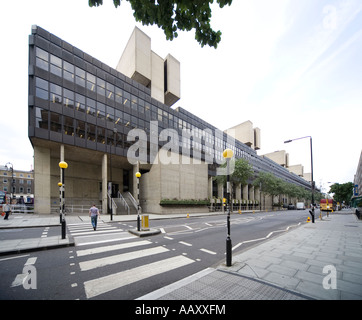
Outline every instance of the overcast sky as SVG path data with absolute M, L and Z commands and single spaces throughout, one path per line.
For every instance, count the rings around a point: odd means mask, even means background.
M 179 37 L 170 42 L 166 40 L 163 31 L 154 26 L 143 26 L 135 22 L 129 3 L 123 1 L 118 9 L 114 8 L 112 0 L 104 0 L 104 5 L 97 8 L 88 8 L 88 0 L 64 0 L 60 1 L 42 0 L 2 1 L 0 16 L 1 36 L 0 65 L 2 81 L 0 88 L 1 105 L 0 122 L 0 166 L 10 161 L 18 170 L 30 170 L 33 163 L 33 150 L 27 134 L 28 124 L 28 38 L 33 24 L 38 25 L 110 66 L 115 68 L 133 29 L 136 25 L 152 38 L 151 49 L 164 58 L 169 52 L 181 62 L 181 98 L 173 107 L 182 107 L 222 130 L 248 120 L 261 129 L 261 148 L 259 155 L 279 150 L 286 150 L 290 157 L 290 165 L 299 164 L 304 165 L 304 172 L 310 172 L 310 156 L 309 139 L 303 139 L 284 145 L 285 140 L 308 136 L 313 137 L 314 179 L 317 185 L 327 189 L 328 181 L 342 183 L 353 181 L 362 147 L 362 0 L 234 0 L 232 6 L 221 9 L 213 4 L 212 28 L 222 31 L 222 40 L 217 49 L 200 46 L 194 39 L 194 32 L 179 32 Z

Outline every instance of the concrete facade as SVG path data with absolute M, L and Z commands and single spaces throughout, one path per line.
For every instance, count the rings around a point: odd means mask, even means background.
M 136 198 L 137 184 L 136 172 L 140 170 L 140 199 L 143 212 L 159 213 L 203 211 L 208 210 L 206 206 L 162 205 L 161 200 L 178 200 L 203 201 L 215 197 L 222 198 L 225 194 L 225 189 L 212 180 L 223 159 L 222 152 L 226 147 L 232 147 L 235 157 L 247 159 L 256 174 L 262 171 L 271 172 L 286 181 L 308 188 L 308 183 L 271 160 L 257 155 L 254 149 L 260 148 L 260 130 L 255 130 L 250 122 L 236 127 L 237 137 L 233 141 L 230 136 L 181 107 L 168 108 L 180 98 L 180 63 L 169 54 L 164 60 L 151 50 L 150 38 L 136 28 L 131 37 L 116 69 L 112 68 L 40 27 L 33 26 L 29 41 L 29 91 L 28 104 L 29 120 L 28 135 L 34 149 L 35 213 L 44 214 L 59 212 L 59 188 L 60 170 L 58 164 L 63 160 L 69 164 L 65 172 L 65 186 L 66 208 L 70 206 L 88 209 L 94 203 L 104 212 L 108 211 L 114 200 L 120 201 L 119 192 L 127 198 L 128 192 Z M 246 186 L 234 186 L 235 199 L 247 201 L 249 207 L 255 206 L 255 201 L 259 194 L 250 180 Z M 163 151 L 174 160 L 170 163 L 158 161 Z M 241 142 L 243 127 L 247 127 L 248 136 L 246 143 Z M 142 159 L 134 161 L 128 156 L 131 149 Z M 145 147 L 143 154 L 140 145 Z
M 255 150 L 259 150 L 261 147 L 261 140 L 260 129 L 258 128 L 253 128 L 253 123 L 249 120 L 242 123 L 228 129 L 224 131 L 229 134 L 233 133 L 238 141 L 240 141 Z

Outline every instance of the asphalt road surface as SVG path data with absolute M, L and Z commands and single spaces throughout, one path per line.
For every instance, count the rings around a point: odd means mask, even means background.
M 90 223 L 67 224 L 68 232 L 74 237 L 76 246 L 0 257 L 0 299 L 135 299 L 207 268 L 225 263 L 226 239 L 226 214 L 194 218 L 150 220 L 150 228 L 161 228 L 161 234 L 141 239 L 131 234 L 127 230 L 136 227 L 136 222 L 125 222 L 99 223 L 97 231 L 93 230 Z M 231 214 L 231 235 L 233 255 L 255 245 L 296 228 L 307 220 L 309 214 L 308 210 L 292 210 L 260 213 Z M 0 239 L 9 239 L 17 237 L 21 231 L 24 237 L 38 237 L 59 232 L 59 227 L 47 227 L 18 231 L 0 231 Z

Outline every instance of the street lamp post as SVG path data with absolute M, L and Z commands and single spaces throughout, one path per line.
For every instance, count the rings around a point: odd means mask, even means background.
M 230 160 L 233 156 L 233 151 L 230 149 L 225 149 L 223 152 L 223 157 L 226 159 L 227 163 L 227 205 L 228 209 L 227 220 L 227 228 L 226 249 L 226 266 L 229 266 L 228 267 L 232 265 L 232 244 L 230 234 L 231 234 L 230 229 L 230 213 L 231 205 L 230 194 L 231 194 L 229 164 Z
M 61 182 L 57 183 L 60 188 L 60 205 L 61 223 L 61 229 L 62 239 L 66 239 L 66 231 L 65 212 L 65 176 L 64 171 L 68 166 L 68 165 L 65 161 L 61 161 L 60 163 L 59 161 L 59 166 L 61 169 Z
M 312 216 L 312 223 L 314 223 L 314 205 L 315 207 L 314 200 L 314 187 L 313 170 L 313 159 L 312 142 L 312 137 L 310 136 L 304 136 L 306 137 L 297 138 L 285 141 L 283 142 L 285 143 L 289 143 L 293 141 L 302 139 L 306 138 L 310 138 L 310 145 L 311 163 L 311 179 L 312 197 L 312 211 L 310 211 L 310 212 Z
M 137 231 L 140 231 L 140 209 L 139 192 L 139 178 L 141 177 L 141 173 L 140 172 L 136 172 L 135 176 L 137 177 Z

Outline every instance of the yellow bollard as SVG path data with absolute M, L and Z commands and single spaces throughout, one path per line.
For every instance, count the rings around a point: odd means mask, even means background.
M 242 211 L 240 209 L 238 210 L 239 214 L 242 214 Z
M 187 213 L 187 218 L 189 218 L 189 213 Z
M 307 220 L 307 222 L 310 222 L 310 217 L 308 217 Z

